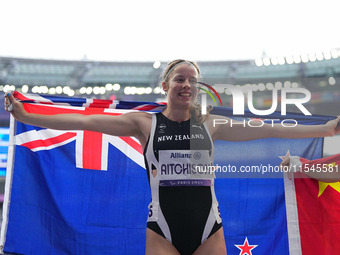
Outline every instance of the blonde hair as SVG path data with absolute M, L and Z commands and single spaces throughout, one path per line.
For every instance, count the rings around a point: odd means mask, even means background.
M 182 59 L 178 59 L 172 61 L 168 63 L 161 76 L 161 82 L 159 83 L 167 82 L 168 79 L 173 70 L 179 65 L 182 64 L 188 64 L 194 66 L 200 78 L 201 74 L 200 69 L 197 63 L 192 61 Z M 190 109 L 190 114 L 196 123 L 201 124 L 206 121 L 212 108 L 210 104 L 207 108 L 207 114 L 203 115 L 202 114 L 201 110 L 201 106 L 196 100 L 191 104 Z
M 161 80 L 162 82 L 166 82 L 168 78 L 172 72 L 178 65 L 186 63 L 187 64 L 194 66 L 199 76 L 201 75 L 201 74 L 200 70 L 198 66 L 195 62 L 182 59 L 176 59 L 178 60 L 174 60 L 168 63 L 167 66 L 164 71 L 162 75 L 162 79 Z

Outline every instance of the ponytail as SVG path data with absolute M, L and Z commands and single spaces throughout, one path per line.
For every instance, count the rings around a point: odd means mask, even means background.
M 210 114 L 211 109 L 212 111 L 212 106 L 210 105 L 208 105 L 207 109 L 207 113 L 203 115 L 201 109 L 202 106 L 199 103 L 195 102 L 190 106 L 190 114 L 192 119 L 198 124 L 203 124 L 208 118 Z

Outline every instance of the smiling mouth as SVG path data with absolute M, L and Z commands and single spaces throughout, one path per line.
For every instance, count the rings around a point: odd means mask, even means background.
M 179 93 L 178 95 L 180 96 L 187 97 L 191 97 L 191 93 Z

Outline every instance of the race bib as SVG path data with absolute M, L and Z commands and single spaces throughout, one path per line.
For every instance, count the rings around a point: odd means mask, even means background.
M 211 186 L 214 176 L 214 167 L 207 150 L 175 150 L 177 151 L 169 150 L 159 150 L 159 167 L 158 169 L 160 177 L 160 186 Z

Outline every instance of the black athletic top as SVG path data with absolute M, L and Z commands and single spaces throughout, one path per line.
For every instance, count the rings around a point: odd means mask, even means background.
M 149 138 L 144 151 L 144 158 L 152 195 L 152 200 L 149 206 L 149 210 L 148 227 L 166 238 L 183 254 L 188 253 L 193 253 L 199 245 L 211 235 L 219 229 L 221 221 L 214 190 L 213 155 L 214 148 L 212 140 L 205 124 L 199 124 L 192 120 L 184 121 L 180 123 L 171 120 L 167 118 L 161 113 L 155 113 L 152 118 L 152 126 Z

